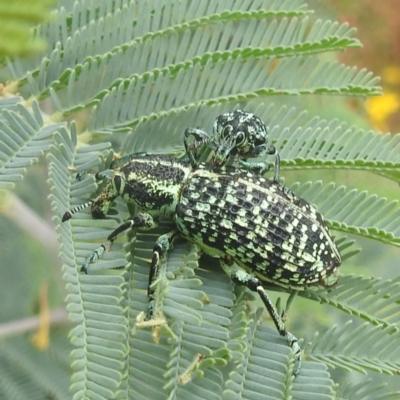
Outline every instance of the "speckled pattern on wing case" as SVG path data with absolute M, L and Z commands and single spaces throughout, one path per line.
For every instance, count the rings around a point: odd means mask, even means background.
M 326 284 L 326 278 L 334 274 L 341 262 L 340 255 L 323 218 L 310 204 L 295 195 L 285 193 L 282 187 L 253 173 L 229 167 L 221 168 L 202 165 L 191 174 L 184 186 L 176 209 L 175 220 L 178 227 L 185 237 L 199 245 L 205 252 L 216 256 L 229 255 L 242 267 L 256 274 L 259 278 L 282 285 L 296 288 L 316 284 Z

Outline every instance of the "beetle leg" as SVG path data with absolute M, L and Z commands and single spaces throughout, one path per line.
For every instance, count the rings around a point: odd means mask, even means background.
M 184 142 L 186 153 L 193 168 L 197 168 L 198 164 L 194 156 L 193 152 L 199 147 L 204 144 L 210 144 L 210 148 L 214 148 L 213 140 L 207 132 L 199 128 L 190 128 L 190 127 L 185 130 L 184 135 Z M 193 143 L 189 143 L 190 136 L 194 136 L 195 140 Z
M 279 179 L 280 173 L 280 157 L 278 152 L 275 147 L 271 145 L 266 151 L 267 154 L 271 155 L 275 155 L 274 177 L 273 180 L 274 182 L 279 184 L 280 183 Z
M 147 230 L 155 228 L 159 224 L 153 218 L 150 214 L 143 213 L 139 213 L 131 218 L 126 222 L 117 227 L 107 238 L 107 242 L 102 244 L 89 256 L 86 259 L 80 270 L 86 274 L 88 270 L 89 265 L 98 261 L 104 253 L 110 249 L 112 244 L 119 234 L 125 231 L 125 230 L 134 228 L 142 230 Z
M 220 262 L 221 266 L 225 272 L 232 280 L 236 284 L 245 286 L 254 292 L 257 292 L 268 311 L 280 335 L 286 338 L 294 354 L 294 367 L 293 374 L 297 375 L 301 366 L 301 350 L 296 337 L 287 331 L 282 319 L 279 315 L 258 278 L 242 270 L 228 264 L 225 260 L 221 259 Z
M 149 274 L 148 289 L 149 305 L 145 320 L 150 320 L 154 318 L 156 303 L 155 291 L 153 287 L 154 283 L 158 277 L 159 271 L 160 261 L 162 257 L 166 254 L 171 247 L 172 243 L 176 237 L 179 233 L 179 231 L 175 229 L 168 233 L 160 236 L 157 240 L 153 248 L 153 254 Z
M 243 160 L 239 159 L 237 160 L 240 166 L 241 167 L 249 171 L 262 175 L 268 171 L 269 171 L 270 167 L 269 163 L 263 162 L 250 162 Z
M 278 152 L 274 146 L 265 147 L 267 145 L 259 145 L 254 148 L 250 151 L 242 155 L 242 159 L 237 159 L 237 163 L 243 168 L 249 171 L 262 175 L 271 169 L 269 164 L 265 162 L 248 162 L 247 159 L 252 158 L 259 157 L 266 154 L 271 155 L 275 155 L 274 177 L 273 180 L 275 183 L 279 183 L 280 167 L 280 157 Z

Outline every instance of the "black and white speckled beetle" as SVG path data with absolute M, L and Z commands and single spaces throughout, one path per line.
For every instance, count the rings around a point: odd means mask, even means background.
M 270 168 L 269 164 L 264 162 L 248 162 L 247 159 L 252 158 L 259 157 L 266 154 L 275 156 L 274 182 L 279 182 L 280 164 L 280 159 L 279 154 L 274 146 L 268 146 L 268 134 L 266 126 L 261 119 L 252 113 L 241 110 L 237 110 L 232 112 L 227 112 L 217 117 L 213 126 L 213 135 L 210 135 L 205 131 L 199 128 L 186 128 L 184 135 L 184 140 L 185 148 L 191 163 L 194 168 L 198 165 L 192 152 L 200 146 L 204 144 L 213 149 L 214 153 L 212 161 L 215 165 L 222 166 L 226 164 L 231 156 L 233 157 L 236 165 L 248 170 L 261 174 L 267 172 Z M 193 143 L 189 143 L 191 135 L 196 139 Z
M 87 273 L 91 263 L 97 261 L 103 252 L 108 249 L 119 234 L 129 228 L 148 230 L 157 226 L 159 217 L 167 217 L 174 221 L 176 228 L 170 232 L 159 237 L 154 246 L 149 275 L 149 306 L 146 319 L 154 318 L 154 292 L 151 285 L 157 277 L 160 258 L 166 253 L 175 237 L 179 235 L 194 243 L 204 252 L 219 259 L 222 268 L 236 284 L 243 285 L 258 293 L 272 318 L 280 334 L 287 339 L 295 358 L 294 374 L 300 371 L 300 349 L 296 337 L 289 333 L 262 285 L 263 281 L 295 290 L 314 285 L 330 286 L 335 283 L 341 258 L 324 219 L 309 203 L 293 194 L 288 195 L 282 186 L 253 172 L 228 166 L 221 167 L 210 164 L 199 164 L 195 170 L 191 164 L 174 158 L 141 153 L 128 156 L 113 163 L 114 173 L 105 187 L 96 198 L 65 213 L 62 220 L 67 221 L 76 212 L 90 205 L 93 218 L 103 218 L 108 211 L 113 200 L 120 196 L 127 202 L 135 203 L 138 213 L 109 234 L 108 241 L 93 253 L 82 267 L 82 271 Z

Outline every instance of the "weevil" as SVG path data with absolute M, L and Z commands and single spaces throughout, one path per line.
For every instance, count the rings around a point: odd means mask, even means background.
M 67 221 L 76 212 L 90 205 L 93 218 L 104 218 L 113 200 L 120 196 L 127 202 L 135 205 L 138 212 L 117 228 L 108 237 L 108 241 L 88 257 L 81 270 L 86 273 L 90 271 L 90 263 L 94 262 L 108 249 L 119 234 L 129 228 L 148 230 L 157 226 L 159 218 L 166 217 L 174 221 L 175 227 L 172 231 L 159 237 L 154 246 L 149 275 L 149 306 L 146 319 L 154 318 L 154 291 L 152 285 L 156 278 L 161 257 L 167 252 L 175 238 L 179 235 L 197 245 L 203 252 L 219 259 L 222 268 L 234 283 L 245 286 L 258 294 L 268 311 L 280 335 L 286 338 L 294 354 L 294 375 L 300 371 L 300 347 L 296 337 L 288 331 L 263 286 L 263 281 L 297 291 L 313 285 L 331 285 L 335 283 L 341 261 L 341 257 L 322 215 L 309 203 L 292 193 L 288 194 L 281 185 L 256 173 L 231 166 L 220 167 L 213 164 L 200 164 L 193 168 L 190 162 L 166 156 L 139 153 L 124 157 L 113 164 L 114 172 L 106 186 L 96 198 L 65 213 L 62 220 Z
M 197 162 L 194 155 L 194 151 L 201 145 L 205 145 L 214 150 L 212 161 L 215 165 L 224 166 L 232 156 L 236 166 L 261 174 L 263 174 L 270 169 L 270 165 L 265 162 L 250 162 L 246 160 L 249 158 L 259 157 L 266 154 L 271 155 L 275 155 L 274 182 L 279 183 L 280 165 L 280 156 L 274 145 L 268 146 L 268 132 L 266 127 L 262 120 L 254 114 L 241 110 L 237 110 L 232 112 L 227 112 L 217 117 L 213 126 L 213 134 L 209 135 L 207 132 L 200 128 L 187 128 L 184 133 L 184 143 L 187 155 L 193 167 L 197 167 Z M 193 135 L 195 141 L 190 144 L 190 139 Z

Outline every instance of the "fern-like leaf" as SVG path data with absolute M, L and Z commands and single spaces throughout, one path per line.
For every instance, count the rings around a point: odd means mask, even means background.
M 392 280 L 384 280 L 359 276 L 343 275 L 336 286 L 328 291 L 320 289 L 310 289 L 300 293 L 300 295 L 323 303 L 329 304 L 348 313 L 359 317 L 370 322 L 374 325 L 381 325 L 386 326 L 399 323 L 400 300 L 399 289 L 399 277 Z
M 362 382 L 354 385 L 348 384 L 340 385 L 337 392 L 337 400 L 375 400 L 377 399 L 382 400 L 396 400 L 400 396 L 400 392 L 392 392 L 388 393 L 387 389 L 385 384 L 376 385 L 371 381 L 366 382 Z
M 339 367 L 349 371 L 354 370 L 365 373 L 367 369 L 392 375 L 398 373 L 400 366 L 400 354 L 399 350 L 400 340 L 400 333 L 398 329 L 395 325 L 375 326 L 365 323 L 355 328 L 351 321 L 340 328 L 336 327 L 331 328 L 314 344 L 308 345 L 305 351 L 309 359 L 321 361 L 332 367 Z
M 44 154 L 48 149 L 52 142 L 51 137 L 63 124 L 53 124 L 48 126 L 44 123 L 42 115 L 37 102 L 33 102 L 31 111 L 20 104 L 16 104 L 12 101 L 7 100 L 6 104 L 11 105 L 12 109 L 3 106 L 0 116 L 0 188 L 12 188 L 16 182 L 22 179 L 27 167 L 37 162 L 38 158 Z

